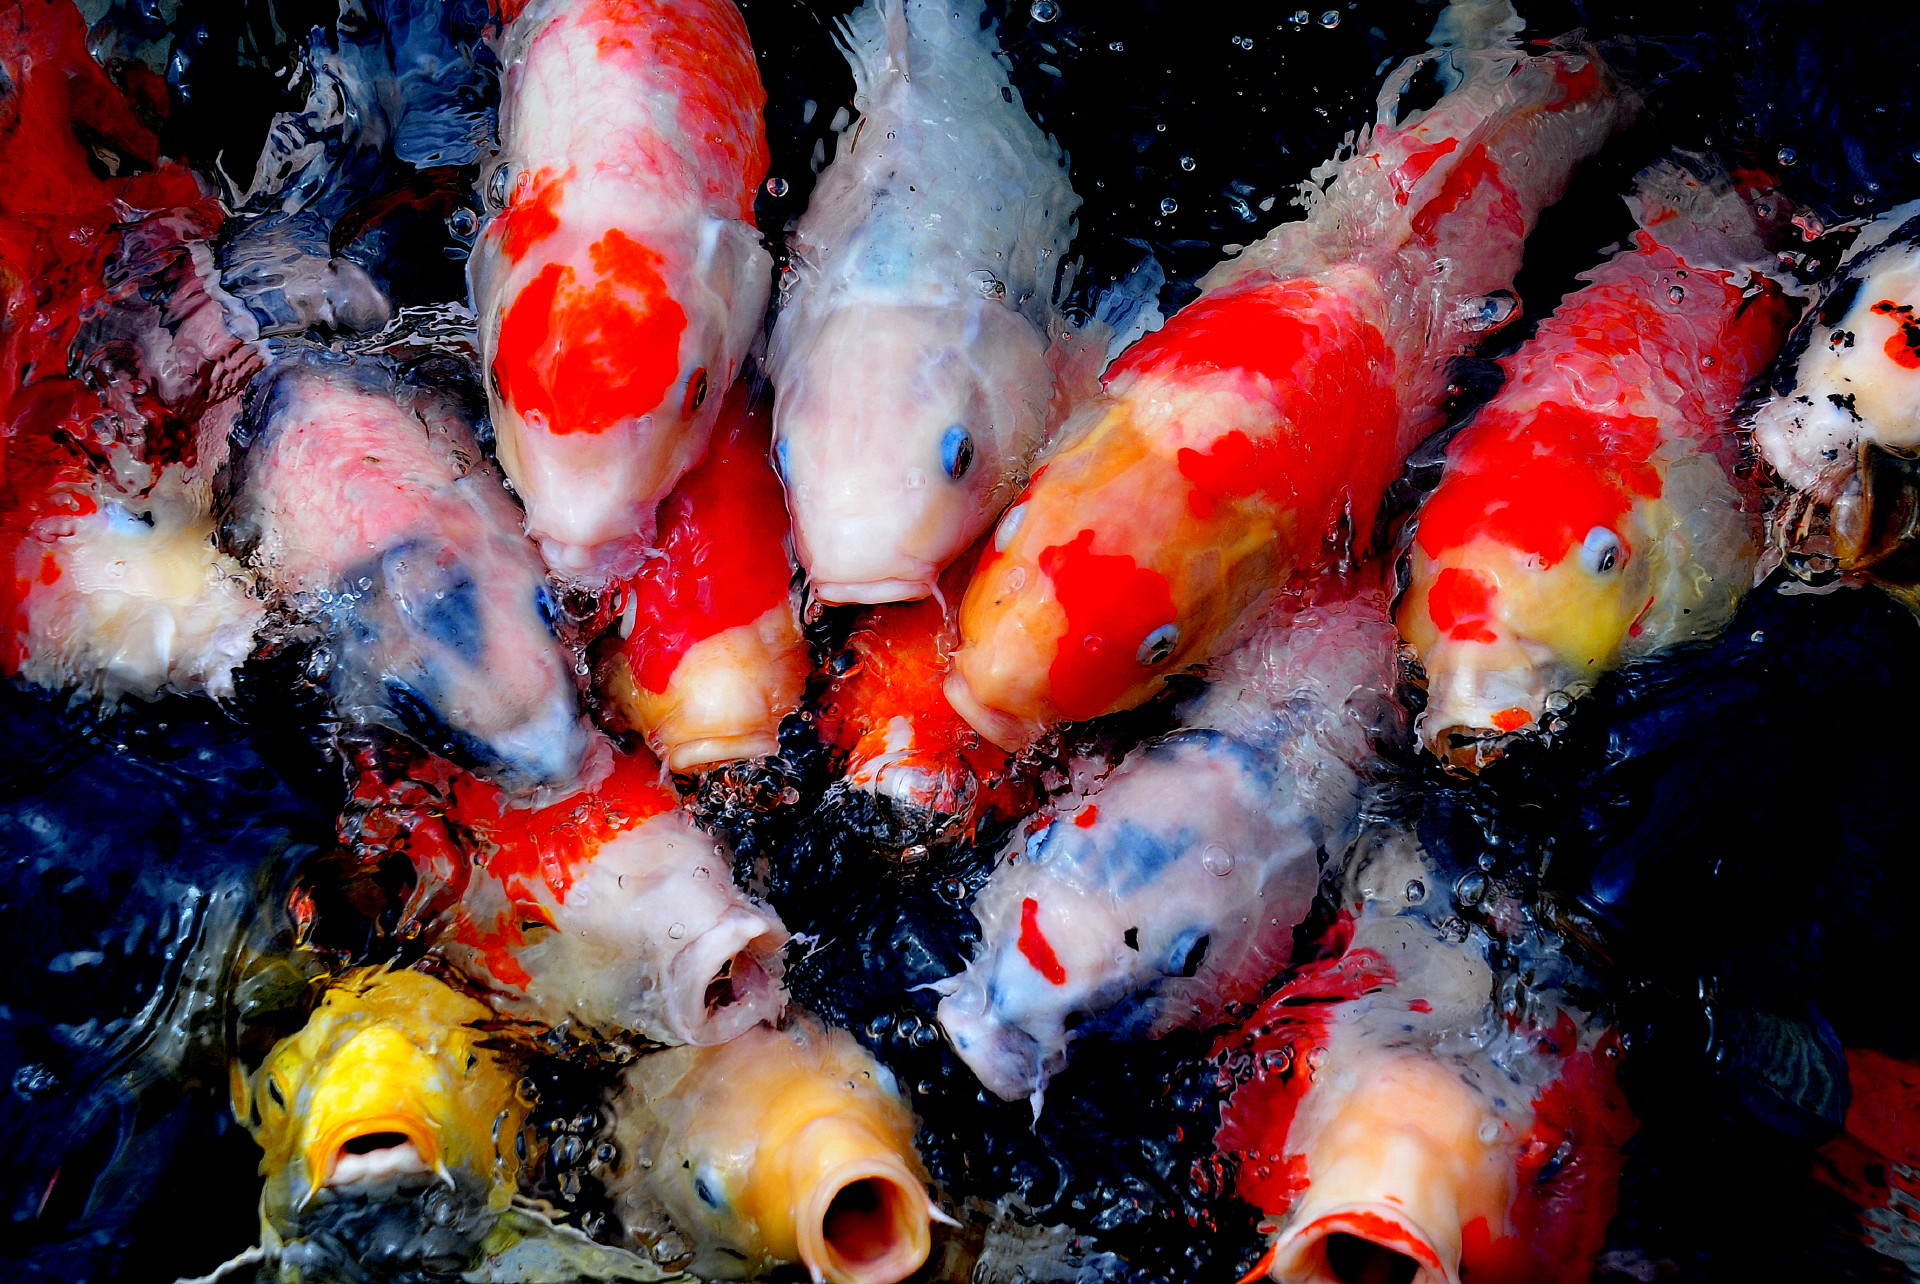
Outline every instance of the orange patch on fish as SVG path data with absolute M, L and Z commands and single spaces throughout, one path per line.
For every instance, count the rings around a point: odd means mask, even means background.
M 1479 571 L 1449 567 L 1436 576 L 1428 597 L 1429 615 L 1436 627 L 1455 641 L 1487 643 L 1496 642 L 1498 634 L 1486 626 L 1491 622 L 1493 597 L 1497 586 L 1488 576 Z
M 1023 899 L 1020 933 L 1017 944 L 1021 953 L 1040 975 L 1050 983 L 1057 986 L 1066 984 L 1067 975 L 1056 954 L 1039 927 L 1037 901 L 1031 897 Z
M 550 263 L 515 297 L 501 325 L 493 370 L 503 397 L 524 418 L 543 417 L 545 430 L 557 435 L 602 432 L 624 421 L 655 411 L 677 378 L 679 340 L 686 327 L 686 314 L 669 293 L 658 252 L 613 228 L 589 248 L 598 281 L 581 285 L 572 267 Z
M 1892 317 L 1899 329 L 1885 342 L 1884 349 L 1888 357 L 1901 367 L 1907 369 L 1920 368 L 1920 321 L 1916 320 L 1913 305 L 1897 305 L 1892 300 L 1882 300 L 1871 306 L 1874 313 Z
M 1514 707 L 1495 712 L 1491 717 L 1494 727 L 1503 732 L 1514 732 L 1530 723 L 1534 717 L 1524 708 Z
M 1061 716 L 1071 722 L 1097 716 L 1134 683 L 1144 670 L 1137 656 L 1149 633 L 1177 619 L 1167 576 L 1157 571 L 1139 566 L 1131 556 L 1093 553 L 1094 531 L 1084 528 L 1071 543 L 1043 548 L 1037 563 L 1050 582 L 1068 624 L 1049 670 L 1054 702 Z

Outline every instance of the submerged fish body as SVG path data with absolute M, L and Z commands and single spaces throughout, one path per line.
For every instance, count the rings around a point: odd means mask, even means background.
M 942 593 L 915 601 L 865 607 L 849 632 L 845 649 L 830 659 L 817 724 L 822 740 L 845 755 L 841 775 L 827 801 L 847 822 L 899 847 L 970 838 L 984 825 L 1012 820 L 1031 811 L 1038 800 L 1037 783 L 1016 768 L 1013 754 L 984 739 L 954 711 L 940 690 L 955 639 L 949 603 L 962 589 L 979 550 L 972 550 L 955 561 L 941 577 Z
M 1277 1224 L 1260 1272 L 1284 1284 L 1380 1279 L 1439 1284 L 1476 1280 L 1507 1284 L 1581 1284 L 1591 1278 L 1614 1210 L 1624 1145 L 1638 1127 L 1618 1083 L 1620 1036 L 1541 977 L 1505 977 L 1491 966 L 1486 938 L 1451 935 L 1401 888 L 1431 885 L 1435 872 L 1407 836 L 1375 831 L 1362 840 L 1357 878 L 1346 889 L 1361 901 L 1344 913 L 1328 956 L 1301 969 L 1216 1049 L 1220 1061 L 1252 1068 L 1228 1095 L 1215 1145 L 1236 1171 L 1237 1193 Z
M 744 23 L 731 1 L 541 0 L 518 14 L 503 38 L 502 159 L 487 181 L 495 215 L 469 262 L 500 462 L 526 506 L 528 526 L 555 571 L 589 580 L 632 571 L 654 533 L 655 507 L 705 452 L 725 392 L 739 375 L 764 316 L 772 264 L 752 223 L 752 200 L 768 164 L 761 112 L 765 98 Z
M 486 1006 L 419 972 L 363 968 L 335 980 L 302 1030 L 279 1043 L 254 1071 L 234 1065 L 235 1111 L 263 1149 L 261 1210 L 266 1243 L 273 1248 L 301 1238 L 303 1221 L 331 1203 L 357 1199 L 406 1200 L 428 1187 L 449 1183 L 496 1214 L 507 1208 L 521 1166 L 515 1143 L 528 1111 L 517 1090 L 518 1076 L 490 1046 L 477 1024 L 492 1018 Z
M 1201 296 L 1108 369 L 1105 393 L 1080 405 L 998 528 L 966 594 L 949 699 L 986 736 L 1010 747 L 1032 741 L 1045 727 L 1139 705 L 1168 676 L 1225 652 L 1262 602 L 1285 583 L 1366 544 L 1380 499 L 1413 445 L 1438 425 L 1448 363 L 1508 317 L 1523 243 L 1539 212 L 1562 194 L 1573 170 L 1633 113 L 1632 102 L 1589 49 L 1561 44 L 1533 54 L 1499 44 L 1435 54 L 1456 83 L 1433 107 L 1393 121 L 1395 92 L 1425 60 L 1415 59 L 1388 86 L 1381 120 L 1335 172 L 1303 221 L 1284 225 L 1203 279 Z
M 1474 766 L 1501 736 L 1538 727 L 1553 701 L 1576 699 L 1609 670 L 1691 638 L 1710 637 L 1727 623 L 1752 581 L 1760 544 L 1758 496 L 1740 473 L 1734 411 L 1743 391 L 1776 354 L 1792 319 L 1791 301 L 1764 269 L 1768 252 L 1751 204 L 1722 177 L 1699 178 L 1667 162 L 1643 173 L 1634 205 L 1642 228 L 1633 245 L 1593 271 L 1520 349 L 1502 361 L 1507 383 L 1448 447 L 1445 473 L 1418 516 L 1400 625 L 1426 672 L 1429 698 L 1420 733 L 1431 751 L 1461 766 Z
M 630 1067 L 616 1105 L 615 1135 L 628 1161 L 608 1185 L 624 1224 L 644 1238 L 663 1238 L 670 1230 L 695 1244 L 690 1271 L 708 1278 L 756 1278 L 777 1262 L 797 1262 L 816 1279 L 838 1284 L 895 1284 L 920 1268 L 930 1251 L 929 1221 L 943 1217 L 927 1196 L 924 1171 L 912 1144 L 914 1120 L 890 1074 L 848 1034 L 795 1015 L 784 1030 L 762 1025 L 719 1047 L 672 1049 L 644 1056 Z
M 767 409 L 744 381 L 728 392 L 708 455 L 660 506 L 658 536 L 659 553 L 625 584 L 621 627 L 626 635 L 610 669 L 611 700 L 671 771 L 688 771 L 777 752 L 780 722 L 800 705 L 809 666 L 792 585 L 789 525 L 769 453 Z
M 869 0 L 846 20 L 840 36 L 854 73 L 857 122 L 843 131 L 835 159 L 821 175 L 790 239 L 791 262 L 770 347 L 770 373 L 778 390 L 774 432 L 801 562 L 820 601 L 873 603 L 927 597 L 942 570 L 981 535 L 1007 501 L 1045 435 L 1052 384 L 1047 352 L 1059 319 L 1055 295 L 1077 208 L 1060 148 L 1032 124 L 996 55 L 994 30 L 979 0 Z
M 1214 1022 L 1231 1003 L 1250 1001 L 1291 959 L 1294 930 L 1313 902 L 1323 854 L 1339 855 L 1351 840 L 1370 735 L 1393 718 L 1387 703 L 1395 673 L 1395 639 L 1378 589 L 1348 596 L 1343 589 L 1310 608 L 1277 615 L 1223 664 L 1216 685 L 1183 714 L 1184 728 L 1147 742 L 1084 791 L 1055 802 L 1009 849 L 973 906 L 984 943 L 965 973 L 941 983 L 940 1022 L 959 1055 L 997 1096 L 1040 1103 L 1047 1081 L 1064 1066 L 1073 1032 L 1117 1020 L 1150 1033 Z
M 259 573 L 295 608 L 317 617 L 329 636 L 334 696 L 344 717 L 427 733 L 435 721 L 450 730 L 462 751 L 517 789 L 574 784 L 593 735 L 580 713 L 570 665 L 550 627 L 549 589 L 537 554 L 519 531 L 519 513 L 485 460 L 461 409 L 451 399 L 401 381 L 381 360 L 311 357 L 280 366 L 258 392 L 250 413 L 257 426 L 236 486 L 235 524 Z
M 1862 230 L 1823 289 L 1792 340 L 1793 360 L 1776 379 L 1773 394 L 1752 416 L 1754 440 L 1770 466 L 1796 493 L 1779 518 L 1779 530 L 1790 551 L 1832 558 L 1843 572 L 1870 571 L 1906 548 L 1917 511 L 1911 462 L 1920 446 L 1920 211 L 1920 201 L 1888 211 Z
M 495 789 L 471 778 L 456 784 L 448 817 L 469 833 L 479 846 L 463 899 L 439 939 L 441 953 L 495 990 L 502 1010 L 553 1025 L 574 1021 L 605 1032 L 631 1033 L 660 1043 L 705 1045 L 723 1042 L 764 1020 L 777 1019 L 785 1004 L 781 952 L 789 936 L 775 913 L 735 885 L 728 848 L 700 830 L 665 784 L 658 764 L 646 753 L 616 755 L 611 775 L 585 793 L 536 810 L 516 809 Z

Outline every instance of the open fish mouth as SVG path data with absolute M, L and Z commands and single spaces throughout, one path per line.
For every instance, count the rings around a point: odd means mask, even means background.
M 412 1176 L 425 1176 L 437 1172 L 437 1152 L 432 1143 L 406 1121 L 375 1120 L 336 1131 L 337 1140 L 331 1139 L 319 1149 L 328 1158 L 319 1186 L 333 1190 L 352 1189 Z
M 1844 573 L 1867 573 L 1899 583 L 1920 582 L 1920 555 L 1913 547 L 1920 534 L 1920 457 L 1862 441 L 1853 459 L 1829 467 L 1809 490 L 1792 492 L 1775 519 L 1775 529 L 1791 570 L 1802 579 L 1814 578 L 1832 568 Z
M 1525 731 L 1507 732 L 1486 728 L 1455 725 L 1446 727 L 1426 737 L 1428 749 L 1450 771 L 1461 773 L 1475 773 L 1503 759 L 1516 742 L 1526 737 Z

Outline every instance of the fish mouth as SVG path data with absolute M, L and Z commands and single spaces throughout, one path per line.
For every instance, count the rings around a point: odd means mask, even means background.
M 410 1177 L 432 1175 L 441 1171 L 439 1150 L 431 1129 L 419 1120 L 398 1115 L 350 1121 L 333 1129 L 309 1149 L 309 1161 L 316 1178 L 313 1194 L 322 1188 L 334 1190 L 360 1188 Z
M 779 952 L 787 938 L 776 922 L 743 906 L 731 907 L 714 926 L 677 952 L 668 968 L 668 1022 L 674 1034 L 689 1045 L 706 1046 L 722 1044 L 760 1023 L 777 1018 L 787 998 L 780 978 Z
M 1364 1203 L 1336 1208 L 1283 1235 L 1274 1245 L 1269 1275 L 1281 1284 L 1460 1284 L 1457 1269 L 1447 1267 L 1435 1242 L 1400 1209 L 1386 1203 Z
M 930 577 L 918 578 L 898 578 L 848 582 L 810 580 L 810 592 L 816 600 L 829 605 L 866 605 L 916 601 L 929 597 L 934 593 L 934 580 Z
M 1909 552 L 1920 533 L 1920 458 L 1862 441 L 1853 460 L 1826 469 L 1809 489 L 1792 493 L 1777 523 L 1791 561 L 1830 556 L 1841 571 L 1882 573 L 1896 569 L 1888 563 L 1900 563 L 1898 579 L 1920 579 L 1904 565 L 1915 559 L 1898 555 Z
M 966 680 L 959 672 L 953 672 L 944 680 L 943 691 L 950 706 L 983 737 L 1003 749 L 1017 753 L 1034 743 L 1046 730 L 1044 724 L 996 709 L 977 699 Z
M 1423 726 L 1422 733 L 1427 749 L 1449 770 L 1458 773 L 1474 774 L 1503 759 L 1515 742 L 1523 738 L 1521 734 L 1476 727 L 1453 725 L 1428 734 Z
M 1527 652 L 1527 648 L 1517 641 L 1503 640 L 1499 643 L 1454 645 L 1427 657 L 1428 703 L 1417 725 L 1423 746 L 1451 770 L 1472 773 L 1501 759 L 1520 738 L 1540 732 L 1550 695 L 1564 684 L 1556 683 L 1549 671 L 1558 667 Z
M 921 1268 L 930 1253 L 932 1205 L 919 1178 L 891 1147 L 855 1122 L 826 1116 L 806 1126 L 795 1139 L 791 1170 L 800 1186 L 795 1203 L 795 1241 L 800 1259 L 814 1280 L 843 1284 L 896 1284 Z

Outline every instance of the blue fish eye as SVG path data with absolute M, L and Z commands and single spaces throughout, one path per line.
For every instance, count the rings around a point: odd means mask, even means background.
M 1597 574 L 1608 573 L 1625 560 L 1624 548 L 1617 534 L 1606 527 L 1596 526 L 1589 531 L 1583 540 L 1580 553 L 1582 562 L 1588 571 Z
M 1163 662 L 1171 655 L 1179 640 L 1180 632 L 1178 625 L 1170 622 L 1155 629 L 1146 635 L 1139 647 L 1136 658 L 1140 665 L 1149 666 Z
M 957 423 L 946 428 L 942 439 L 941 448 L 943 469 L 950 478 L 958 480 L 968 472 L 974 460 L 975 449 L 972 437 L 963 426 Z

